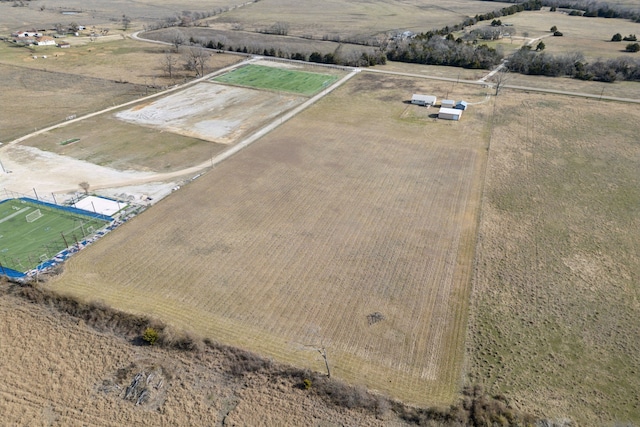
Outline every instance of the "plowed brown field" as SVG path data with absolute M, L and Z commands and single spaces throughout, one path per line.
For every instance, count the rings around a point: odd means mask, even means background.
M 286 124 L 74 257 L 52 287 L 88 299 L 99 299 L 119 309 L 155 315 L 174 325 L 229 344 L 247 348 L 295 365 L 324 370 L 317 348 L 325 347 L 334 376 L 374 388 L 410 402 L 450 404 L 460 381 L 472 260 L 481 182 L 486 158 L 488 104 L 473 105 L 460 122 L 437 121 L 429 115 L 437 111 L 403 103 L 415 91 L 460 98 L 452 84 L 417 82 L 406 78 L 369 75 L 363 73 Z M 465 94 L 470 102 L 483 100 L 484 93 Z

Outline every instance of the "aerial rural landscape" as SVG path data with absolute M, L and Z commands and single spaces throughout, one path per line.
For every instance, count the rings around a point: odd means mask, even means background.
M 511 2 L 459 0 L 292 2 L 288 0 L 119 2 L 22 0 L 0 2 L 0 366 L 0 425 L 72 425 L 559 426 L 640 426 L 640 43 L 640 1 L 617 0 L 611 2 L 538 0 Z

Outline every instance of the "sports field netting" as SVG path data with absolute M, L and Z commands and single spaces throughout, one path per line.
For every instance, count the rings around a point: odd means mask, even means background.
M 329 86 L 339 78 L 337 76 L 317 73 L 307 72 L 252 64 L 234 70 L 213 79 L 214 81 L 242 86 L 288 92 L 306 95 L 312 95 Z
M 13 199 L 0 202 L 0 262 L 3 268 L 24 272 L 34 268 L 51 258 L 61 251 L 81 241 L 106 225 L 108 221 L 104 219 L 92 217 L 89 212 L 85 215 L 65 209 L 21 199 Z

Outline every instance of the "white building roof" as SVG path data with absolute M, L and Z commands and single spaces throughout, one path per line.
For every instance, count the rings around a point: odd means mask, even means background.
M 425 102 L 434 103 L 436 102 L 436 96 L 430 95 L 413 94 L 412 99 L 412 101 L 421 101 Z
M 438 114 L 441 115 L 447 115 L 458 116 L 458 117 L 462 115 L 463 110 L 453 108 L 449 108 L 441 107 Z

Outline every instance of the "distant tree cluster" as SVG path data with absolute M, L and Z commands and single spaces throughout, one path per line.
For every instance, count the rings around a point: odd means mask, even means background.
M 224 37 L 216 39 L 204 40 L 196 40 L 192 37 L 189 41 L 191 46 L 201 46 L 209 49 L 233 51 L 240 53 L 260 55 L 288 59 L 346 66 L 363 67 L 385 64 L 387 59 L 383 51 L 379 49 L 375 51 L 359 51 L 353 50 L 345 54 L 340 47 L 335 51 L 323 54 L 319 52 L 294 52 L 287 49 L 271 47 L 264 45 L 242 45 L 234 46 L 230 45 Z
M 550 11 L 555 11 L 559 8 L 570 10 L 569 15 L 575 16 L 596 17 L 613 18 L 628 19 L 636 22 L 640 22 L 640 11 L 636 8 L 623 5 L 612 5 L 606 2 L 601 2 L 590 0 L 539 0 L 541 6 L 550 7 Z M 491 1 L 496 1 L 512 3 L 518 3 L 520 0 L 488 0 Z
M 640 81 L 640 59 L 626 58 L 628 57 L 605 60 L 600 60 L 590 63 L 586 62 L 582 54 L 578 53 L 558 55 L 553 55 L 542 52 L 536 52 L 528 48 L 522 48 L 511 57 L 506 65 L 511 72 L 517 72 L 522 74 L 551 76 L 555 77 L 562 76 L 567 76 L 583 80 L 591 80 L 607 82 L 612 82 L 620 80 Z M 640 51 L 640 45 L 636 48 Z
M 444 38 L 434 34 L 430 36 L 422 35 L 410 40 L 392 42 L 387 51 L 387 59 L 397 61 L 425 64 L 455 66 L 476 69 L 486 69 L 491 68 L 499 64 L 503 58 L 502 52 L 486 45 L 480 45 L 464 42 L 461 38 L 453 40 L 453 36 Z

